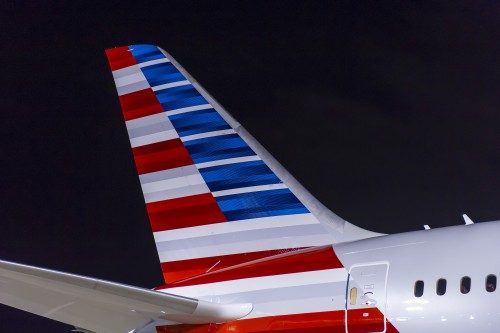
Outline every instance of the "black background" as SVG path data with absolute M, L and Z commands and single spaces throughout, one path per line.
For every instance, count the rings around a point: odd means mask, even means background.
M 140 43 L 155 43 L 168 51 L 304 185 L 336 214 L 361 227 L 385 233 L 419 230 L 424 223 L 435 227 L 462 224 L 462 212 L 477 221 L 500 220 L 500 65 L 500 4 L 495 1 L 221 1 L 103 2 L 96 5 L 89 2 L 3 2 L 0 8 L 1 60 L 0 167 L 0 259 L 4 259 L 146 287 L 161 285 L 161 275 L 112 77 L 104 53 L 105 48 Z M 0 329 L 4 332 L 67 332 L 71 327 L 3 307 L 0 311 Z

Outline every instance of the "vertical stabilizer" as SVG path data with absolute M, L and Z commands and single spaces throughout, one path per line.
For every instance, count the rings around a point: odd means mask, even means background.
M 132 45 L 106 50 L 115 81 L 133 152 L 165 280 L 169 283 L 244 262 L 299 249 L 371 237 L 379 235 L 356 227 L 337 216 L 318 201 L 299 183 L 166 52 L 153 45 Z

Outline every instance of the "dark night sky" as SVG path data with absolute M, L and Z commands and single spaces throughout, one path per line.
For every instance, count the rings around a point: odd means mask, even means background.
M 0 258 L 151 288 L 161 283 L 161 276 L 123 120 L 103 49 L 138 43 L 154 43 L 166 49 L 312 193 L 341 217 L 361 227 L 387 233 L 419 230 L 424 223 L 435 227 L 462 224 L 461 214 L 465 212 L 475 221 L 500 220 L 500 5 L 498 1 L 463 1 L 222 1 L 102 2 L 95 7 L 87 2 L 23 4 L 11 1 L 0 4 L 1 68 L 1 113 Z M 70 327 L 1 306 L 0 325 L 1 332 L 67 332 Z

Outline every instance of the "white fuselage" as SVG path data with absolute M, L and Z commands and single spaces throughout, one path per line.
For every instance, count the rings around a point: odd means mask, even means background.
M 500 290 L 489 293 L 486 289 L 486 276 L 500 274 L 500 243 L 498 239 L 500 235 L 500 222 L 491 222 L 390 235 L 334 246 L 337 254 L 347 269 L 353 265 L 375 262 L 387 262 L 389 265 L 387 277 L 387 300 L 386 317 L 401 332 L 470 332 L 474 330 L 481 333 L 497 332 L 500 325 L 500 312 L 498 305 Z M 447 283 L 446 293 L 441 296 L 436 293 L 438 279 L 445 279 Z M 470 292 L 463 294 L 461 288 L 461 281 L 463 277 L 470 277 L 471 282 Z M 415 283 L 419 280 L 424 282 L 424 291 L 422 297 L 415 297 Z

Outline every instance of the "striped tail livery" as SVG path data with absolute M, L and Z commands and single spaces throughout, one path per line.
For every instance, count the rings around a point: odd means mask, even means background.
M 316 301 L 323 298 L 321 289 L 327 284 L 342 298 L 345 290 L 346 271 L 331 248 L 331 244 L 372 237 L 378 235 L 358 228 L 341 219 L 323 206 L 309 193 L 165 51 L 153 45 L 133 45 L 106 50 L 119 97 L 165 281 L 160 290 L 208 300 L 226 302 L 245 299 L 253 303 L 255 309 L 246 319 L 251 327 L 261 322 L 264 312 L 293 317 L 307 312 L 305 304 L 317 302 L 312 308 L 316 314 L 332 310 L 331 304 Z M 160 332 L 172 332 L 177 328 L 166 325 L 161 328 Z M 289 293 L 303 295 L 291 300 Z M 301 285 L 303 280 L 311 280 L 308 286 Z M 266 293 L 273 302 L 263 299 Z
M 159 47 L 148 45 L 134 45 L 106 50 L 115 81 L 135 160 L 165 280 L 169 284 L 204 273 L 294 250 L 368 237 L 370 233 L 356 228 L 339 218 L 320 204 L 302 187 L 169 55 Z

